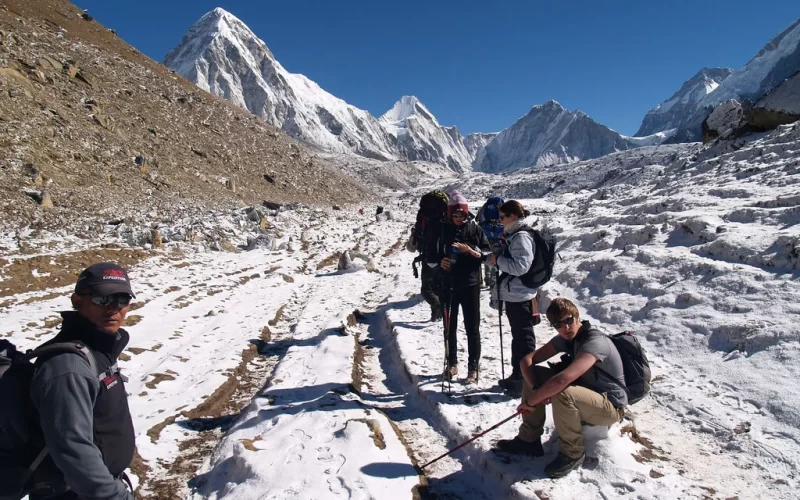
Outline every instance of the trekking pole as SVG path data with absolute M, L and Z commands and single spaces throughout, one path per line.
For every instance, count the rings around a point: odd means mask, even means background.
M 500 351 L 501 363 L 501 379 L 505 379 L 504 370 L 504 351 L 503 346 L 502 323 L 502 316 L 503 302 L 499 299 L 500 291 L 499 278 L 496 285 L 497 286 L 498 314 L 498 318 L 499 330 L 501 353 Z
M 421 466 L 420 468 L 423 469 L 428 466 L 449 455 L 493 430 L 519 415 L 522 413 L 522 410 L 518 410 L 517 412 L 501 421 L 491 427 L 480 433 L 474 436 L 470 439 L 449 450 L 449 451 Z
M 448 339 L 449 329 L 450 313 L 449 308 L 443 307 L 444 337 L 444 365 L 441 386 L 441 391 L 443 394 L 445 390 L 444 388 L 446 375 L 448 367 L 449 343 L 449 337 Z
M 445 361 L 444 365 L 445 369 L 443 373 L 442 386 L 442 392 L 444 392 L 444 382 L 447 381 L 448 390 L 447 388 L 448 395 L 452 393 L 451 380 L 452 377 L 449 373 L 449 332 L 451 325 L 451 318 L 453 298 L 453 289 L 452 276 L 450 276 L 450 282 L 448 286 L 448 292 L 446 298 L 446 305 L 443 309 L 443 316 L 445 319 L 444 345 L 445 343 Z

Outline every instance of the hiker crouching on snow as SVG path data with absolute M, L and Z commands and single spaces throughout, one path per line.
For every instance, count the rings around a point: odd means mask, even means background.
M 523 411 L 519 433 L 513 440 L 498 440 L 497 449 L 509 453 L 537 456 L 543 456 L 541 440 L 546 417 L 545 405 L 551 402 L 555 428 L 558 433 L 559 453 L 556 459 L 546 466 L 545 471 L 552 478 L 562 477 L 581 466 L 585 458 L 582 433 L 582 422 L 594 425 L 611 425 L 621 420 L 628 401 L 626 392 L 623 365 L 619 353 L 609 337 L 592 328 L 588 321 L 581 322 L 578 310 L 574 303 L 564 298 L 555 298 L 545 312 L 548 320 L 557 333 L 548 343 L 522 359 L 520 368 L 525 380 L 521 402 L 518 409 Z M 566 353 L 570 358 L 548 368 L 539 365 L 559 353 Z
M 479 364 L 481 352 L 480 329 L 480 283 L 481 263 L 490 250 L 489 243 L 482 230 L 470 216 L 467 201 L 458 191 L 452 191 L 447 207 L 447 223 L 443 229 L 443 239 L 444 247 L 440 250 L 444 256 L 440 264 L 446 275 L 444 289 L 445 325 L 449 351 L 444 377 L 450 381 L 458 372 L 457 363 L 457 323 L 459 306 L 461 306 L 468 343 L 468 383 L 476 382 L 479 375 Z
M 89 267 L 80 274 L 71 300 L 74 311 L 62 312 L 63 321 L 61 331 L 47 343 L 76 342 L 84 345 L 92 352 L 99 373 L 93 373 L 89 361 L 74 353 L 62 353 L 38 360 L 30 388 L 30 396 L 39 416 L 48 456 L 33 476 L 34 491 L 29 495 L 31 500 L 70 500 L 84 498 L 111 500 L 128 500 L 134 498 L 125 482 L 128 478 L 123 474 L 132 461 L 135 447 L 134 431 L 124 381 L 116 366 L 118 357 L 129 341 L 129 335 L 121 327 L 134 296 L 126 270 L 112 263 L 99 263 Z

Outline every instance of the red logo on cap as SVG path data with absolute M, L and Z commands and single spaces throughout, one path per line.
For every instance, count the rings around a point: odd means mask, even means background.
M 125 281 L 127 280 L 125 274 L 122 270 L 114 269 L 106 269 L 103 273 L 103 279 L 120 280 Z

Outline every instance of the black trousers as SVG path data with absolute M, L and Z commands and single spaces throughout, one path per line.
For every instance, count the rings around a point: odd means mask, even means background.
M 536 348 L 534 329 L 533 304 L 531 300 L 524 302 L 504 302 L 507 317 L 511 326 L 512 340 L 511 348 L 512 354 L 512 377 L 517 378 L 522 378 L 520 367 L 521 360 L 528 354 L 533 352 Z
M 440 298 L 442 295 L 442 284 L 441 269 L 438 265 L 435 267 L 431 267 L 425 262 L 421 262 L 421 293 L 426 302 L 431 306 L 432 311 L 437 312 L 441 312 L 441 303 Z
M 450 307 L 450 315 L 448 337 L 449 348 L 448 359 L 449 364 L 453 365 L 457 364 L 457 329 L 458 311 L 460 305 L 464 318 L 464 323 L 468 344 L 468 362 L 470 366 L 478 366 L 481 354 L 481 347 L 479 326 L 480 322 L 480 284 L 454 289 L 449 301 Z

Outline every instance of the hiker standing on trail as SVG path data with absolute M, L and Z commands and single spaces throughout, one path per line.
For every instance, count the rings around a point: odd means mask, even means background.
M 111 500 L 127 500 L 133 498 L 125 471 L 132 461 L 135 447 L 134 432 L 124 380 L 117 367 L 118 357 L 129 341 L 129 334 L 121 328 L 134 294 L 126 271 L 118 265 L 106 262 L 92 265 L 81 272 L 71 298 L 74 311 L 62 312 L 63 321 L 61 331 L 41 347 L 58 343 L 79 344 L 88 348 L 89 354 L 84 357 L 71 351 L 38 357 L 30 384 L 30 399 L 38 415 L 47 455 L 31 479 L 30 500 L 69 500 L 83 498 Z
M 441 267 L 447 274 L 447 278 L 445 307 L 449 307 L 449 319 L 446 323 L 449 352 L 444 377 L 450 381 L 458 372 L 457 363 L 457 322 L 459 305 L 462 309 L 468 344 L 468 383 L 476 382 L 479 375 L 479 364 L 481 351 L 480 332 L 480 281 L 481 263 L 490 250 L 489 243 L 481 228 L 472 220 L 466 199 L 457 191 L 452 191 L 447 207 L 447 223 L 444 228 L 442 253 L 446 255 L 441 261 Z
M 594 425 L 611 425 L 621 420 L 628 401 L 623 363 L 619 352 L 610 338 L 592 327 L 588 321 L 581 322 L 578 310 L 574 303 L 564 298 L 555 298 L 546 311 L 547 319 L 558 334 L 546 344 L 522 359 L 521 368 L 525 381 L 521 403 L 517 409 L 523 411 L 519 433 L 513 440 L 498 440 L 496 447 L 501 451 L 532 456 L 543 456 L 541 440 L 546 416 L 545 405 L 551 402 L 554 422 L 559 438 L 559 453 L 557 458 L 545 467 L 545 472 L 552 478 L 563 477 L 581 465 L 585 459 L 582 432 L 582 422 Z M 559 353 L 565 353 L 570 357 L 548 368 L 539 365 Z
M 498 279 L 497 288 L 492 290 L 505 307 L 512 334 L 512 372 L 507 378 L 499 380 L 499 384 L 511 397 L 521 397 L 523 382 L 523 376 L 519 368 L 521 360 L 536 349 L 534 327 L 537 322 L 534 315 L 538 315 L 537 289 L 526 285 L 522 277 L 529 271 L 534 260 L 535 248 L 534 238 L 522 221 L 525 216 L 525 210 L 517 200 L 509 200 L 500 206 L 500 221 L 504 227 L 500 251 L 489 258 L 488 263 L 503 273 Z
M 415 223 L 412 229 L 412 233 L 406 245 L 406 249 L 411 252 L 419 252 L 419 256 L 412 262 L 414 276 L 418 277 L 417 264 L 421 266 L 421 294 L 431 309 L 430 321 L 439 321 L 443 320 L 442 292 L 442 270 L 440 266 L 441 259 L 445 256 L 441 249 L 441 240 L 446 219 L 447 204 L 449 199 L 446 193 L 435 189 L 421 197 Z
M 493 252 L 498 252 L 502 249 L 500 240 L 503 234 L 504 228 L 500 220 L 500 208 L 504 203 L 503 197 L 491 196 L 485 203 L 478 212 L 477 221 L 478 224 L 484 232 L 489 242 Z M 491 290 L 495 287 L 498 273 L 497 268 L 488 264 L 484 264 L 484 285 Z

